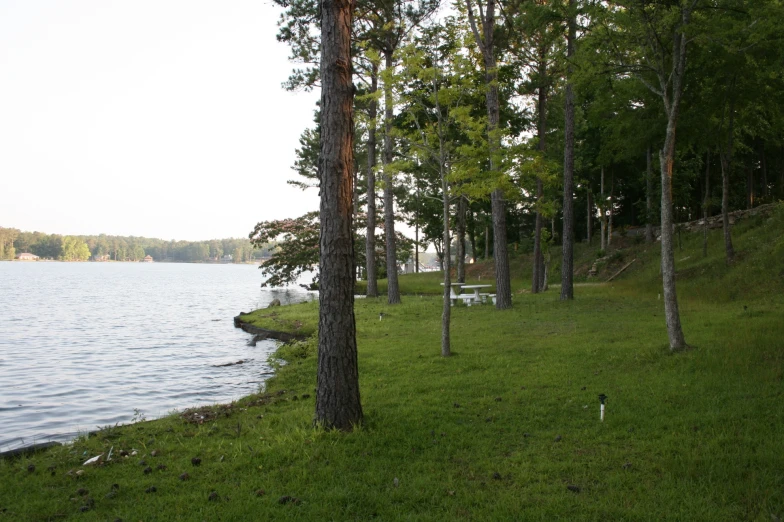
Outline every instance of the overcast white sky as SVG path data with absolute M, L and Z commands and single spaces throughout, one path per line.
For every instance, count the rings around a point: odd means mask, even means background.
M 275 39 L 279 11 L 267 0 L 232 0 L 227 2 L 192 0 L 0 0 L 0 226 L 62 234 L 115 234 L 191 240 L 247 236 L 257 221 L 297 216 L 319 207 L 316 191 L 303 192 L 285 183 L 296 175 L 291 170 L 300 133 L 311 124 L 318 93 L 288 93 L 279 86 L 289 76 L 288 47 Z

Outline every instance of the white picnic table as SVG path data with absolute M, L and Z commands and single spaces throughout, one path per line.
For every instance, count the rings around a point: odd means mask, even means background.
M 463 300 L 469 307 L 473 303 L 478 304 L 482 304 L 482 296 L 480 293 L 480 289 L 485 288 L 491 288 L 493 285 L 467 285 L 463 283 L 451 283 L 450 292 L 450 300 L 454 306 L 458 299 Z M 471 290 L 475 291 L 472 293 L 463 294 L 459 293 L 461 289 Z M 439 283 L 443 286 L 444 286 L 444 283 Z
M 450 286 L 450 297 L 451 299 L 455 299 L 459 296 L 455 293 L 455 289 L 456 287 L 459 293 L 461 287 L 464 286 L 464 283 L 451 283 Z M 441 286 L 444 286 L 444 283 L 440 283 Z
M 480 293 L 480 289 L 487 288 L 491 288 L 493 285 L 463 285 L 462 288 L 464 290 L 474 290 L 474 300 L 477 304 L 482 302 L 481 294 Z

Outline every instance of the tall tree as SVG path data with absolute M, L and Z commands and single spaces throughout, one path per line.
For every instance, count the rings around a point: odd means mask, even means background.
M 574 300 L 573 278 L 574 212 L 574 144 L 575 114 L 573 84 L 571 77 L 573 73 L 573 66 L 569 62 L 567 72 L 567 80 L 565 96 L 564 151 L 563 221 L 561 283 L 560 300 Z M 569 0 L 568 4 L 569 10 L 567 17 L 567 61 L 570 62 L 574 57 L 576 34 L 576 0 Z
M 613 24 L 607 26 L 611 46 L 618 55 L 622 67 L 633 74 L 647 87 L 660 98 L 667 121 L 664 144 L 659 153 L 661 178 L 661 263 L 665 316 L 670 349 L 675 352 L 687 348 L 681 324 L 675 282 L 675 265 L 673 245 L 673 205 L 672 180 L 676 141 L 676 132 L 686 80 L 686 60 L 693 12 L 699 0 L 683 0 L 670 4 L 650 3 L 645 0 L 626 0 L 611 6 L 622 8 L 610 10 L 615 17 Z
M 366 277 L 367 283 L 366 296 L 372 298 L 378 297 L 375 232 L 376 228 L 376 166 L 377 162 L 376 155 L 376 129 L 378 106 L 377 95 L 379 74 L 378 61 L 371 55 L 368 113 L 367 166 L 366 179 L 367 183 L 366 252 Z
M 321 195 L 320 210 L 321 233 L 320 240 L 320 275 L 317 385 L 315 415 L 315 422 L 323 427 L 349 431 L 363 420 L 359 389 L 354 296 L 352 215 L 353 211 L 353 103 L 354 87 L 352 82 L 351 37 L 353 0 L 323 0 L 320 5 L 321 13 L 321 144 L 319 162 L 319 171 Z
M 442 216 L 441 239 L 443 246 L 443 276 L 444 294 L 442 316 L 441 356 L 450 356 L 451 280 L 451 261 L 450 206 L 453 199 L 457 198 L 458 212 L 465 212 L 466 196 L 457 193 L 458 184 L 453 181 L 458 175 L 453 167 L 461 162 L 461 146 L 470 140 L 467 135 L 481 133 L 483 125 L 471 117 L 471 108 L 465 105 L 467 93 L 472 88 L 470 74 L 471 65 L 459 54 L 459 37 L 452 18 L 448 18 L 443 25 L 424 29 L 412 44 L 405 47 L 402 54 L 404 67 L 399 76 L 403 106 L 408 131 L 403 135 L 419 165 L 431 172 L 437 173 L 441 194 L 427 199 L 440 199 Z M 458 228 L 464 233 L 464 225 L 457 224 Z M 458 246 L 458 257 L 461 250 Z
M 369 46 L 381 53 L 384 60 L 385 69 L 383 74 L 384 114 L 384 129 L 382 155 L 384 190 L 384 226 L 386 242 L 387 286 L 389 304 L 400 304 L 400 292 L 398 284 L 394 202 L 394 178 L 391 166 L 394 160 L 393 124 L 394 112 L 394 101 L 392 83 L 396 61 L 395 53 L 406 35 L 438 8 L 439 0 L 360 0 L 360 16 L 366 26 L 362 37 L 367 39 Z
M 499 132 L 500 108 L 498 81 L 498 72 L 495 41 L 496 0 L 476 0 L 478 12 L 475 16 L 472 0 L 464 0 L 472 33 L 483 59 L 486 93 L 486 105 L 488 117 L 487 136 L 490 151 L 489 158 L 489 169 L 492 174 L 498 175 L 500 165 L 499 156 L 502 146 Z M 503 190 L 499 187 L 494 189 L 491 194 L 491 200 L 493 231 L 493 247 L 496 283 L 496 307 L 501 310 L 512 307 L 509 261 L 507 245 L 506 208 Z

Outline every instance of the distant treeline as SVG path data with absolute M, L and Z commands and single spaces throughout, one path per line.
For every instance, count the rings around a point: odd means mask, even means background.
M 12 228 L 0 228 L 0 259 L 13 259 L 21 253 L 31 253 L 43 259 L 74 261 L 96 260 L 101 261 L 142 261 L 148 254 L 156 261 L 187 262 L 226 262 L 241 263 L 255 261 L 269 256 L 274 244 L 265 245 L 261 248 L 255 248 L 248 239 L 240 238 L 218 239 L 203 241 L 180 241 L 130 236 L 112 236 L 103 234 L 95 236 L 64 236 L 39 232 L 27 232 Z

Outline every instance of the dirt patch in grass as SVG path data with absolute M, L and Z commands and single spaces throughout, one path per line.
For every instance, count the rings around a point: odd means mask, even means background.
M 286 390 L 280 390 L 273 393 L 268 393 L 254 398 L 245 404 L 249 407 L 254 406 L 261 406 L 271 404 L 281 399 L 282 396 L 287 393 Z
M 227 418 L 235 411 L 236 407 L 234 404 L 222 404 L 224 405 L 206 406 L 187 410 L 181 414 L 181 418 L 188 423 L 199 425 L 207 422 L 211 422 L 222 417 Z

